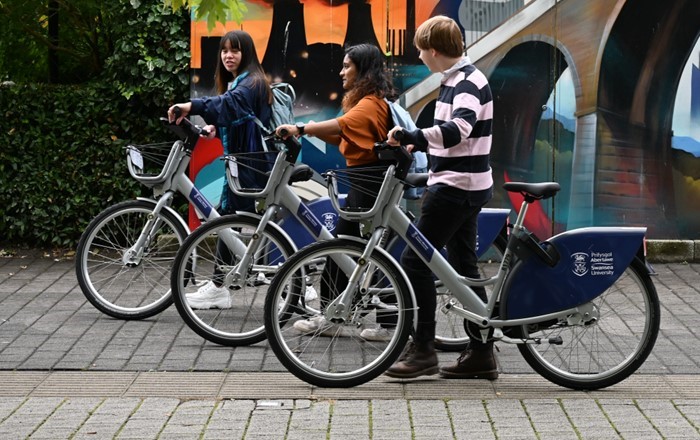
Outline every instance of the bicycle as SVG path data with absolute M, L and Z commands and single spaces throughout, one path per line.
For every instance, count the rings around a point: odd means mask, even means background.
M 187 176 L 191 154 L 200 136 L 207 133 L 186 119 L 179 125 L 169 124 L 165 118 L 160 118 L 180 139 L 174 142 L 126 146 L 128 170 L 132 177 L 153 191 L 153 198 L 137 198 L 108 207 L 91 221 L 81 236 L 76 252 L 76 274 L 82 292 L 92 305 L 102 312 L 112 317 L 125 320 L 145 319 L 161 312 L 172 304 L 169 283 L 170 265 L 178 249 L 190 232 L 188 225 L 171 206 L 176 193 L 181 193 L 207 222 L 219 216 L 218 212 Z
M 440 253 L 436 251 L 397 206 L 403 189 L 410 156 L 404 148 L 392 148 L 381 144 L 377 146 L 380 157 L 394 162 L 386 174 L 377 202 L 371 209 L 362 212 L 339 210 L 339 215 L 364 223 L 371 236 L 365 241 L 342 238 L 310 245 L 298 252 L 282 266 L 271 284 L 265 305 L 265 327 L 270 346 L 281 363 L 298 378 L 319 387 L 350 387 L 364 383 L 380 375 L 398 359 L 416 322 L 415 295 L 404 271 L 394 258 L 377 244 L 387 229 L 391 229 L 404 239 L 452 293 L 452 299 L 442 310 L 470 321 L 471 337 L 516 344 L 525 361 L 541 376 L 558 385 L 574 389 L 598 389 L 618 383 L 636 371 L 652 350 L 659 330 L 660 314 L 659 300 L 650 276 L 654 271 L 646 264 L 644 250 L 646 227 L 590 227 L 567 231 L 541 242 L 523 226 L 529 204 L 553 197 L 561 187 L 555 182 L 533 183 L 511 182 L 504 185 L 505 191 L 521 193 L 524 199 L 516 220 L 509 228 L 508 242 L 496 275 L 481 280 L 459 276 Z M 396 314 L 396 328 L 388 342 L 367 342 L 355 337 L 320 338 L 318 334 L 300 335 L 290 324 L 298 318 L 292 306 L 308 283 L 321 283 L 309 278 L 305 268 L 312 262 L 322 262 L 333 259 L 349 278 L 347 285 L 323 311 L 325 318 L 349 330 L 358 325 L 369 311 Z M 326 173 L 331 200 L 336 200 L 337 170 Z M 490 286 L 492 290 L 486 304 L 472 291 L 471 286 Z M 378 305 L 372 302 L 373 297 L 388 298 L 389 292 L 394 299 Z
M 296 164 L 302 145 L 290 137 L 276 155 L 265 189 L 243 188 L 236 176 L 241 165 L 250 168 L 244 161 L 262 162 L 266 160 L 262 153 L 241 153 L 227 156 L 227 181 L 235 194 L 256 198 L 256 213 L 239 213 L 227 215 L 202 225 L 188 237 L 177 252 L 171 274 L 171 289 L 178 312 L 189 327 L 208 341 L 227 346 L 251 345 L 265 339 L 263 316 L 264 300 L 270 280 L 285 261 L 298 251 L 297 245 L 279 224 L 280 213 L 287 212 L 290 218 L 299 222 L 310 235 L 312 242 L 334 239 L 330 224 L 319 218 L 295 192 L 292 183 L 310 180 L 314 172 L 305 164 Z M 213 282 L 228 289 L 228 296 L 211 308 L 204 308 L 188 299 L 204 282 Z M 436 338 L 438 348 L 454 350 L 464 346 L 469 339 L 461 331 L 461 321 L 445 321 L 441 327 L 445 334 Z M 492 223 L 482 233 L 483 250 L 496 246 L 492 252 L 502 251 L 502 241 L 498 240 L 498 229 L 491 226 L 499 221 L 504 226 L 509 210 L 494 210 L 485 214 L 484 221 Z M 318 291 L 312 288 L 305 291 L 296 310 L 301 316 L 310 316 L 318 313 L 320 299 Z M 235 235 L 247 248 L 241 253 L 230 249 L 227 253 L 217 242 L 217 237 L 224 232 Z M 400 252 L 401 246 L 397 240 L 389 240 L 387 248 Z M 416 184 L 424 184 L 425 179 L 416 175 Z M 309 265 L 308 270 L 313 273 L 315 265 Z M 191 279 L 197 279 L 199 283 L 187 283 Z

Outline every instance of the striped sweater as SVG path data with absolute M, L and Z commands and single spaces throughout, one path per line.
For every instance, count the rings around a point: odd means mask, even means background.
M 487 79 L 470 61 L 468 57 L 465 57 L 450 69 L 444 72 L 435 109 L 434 125 L 429 128 L 408 132 L 402 140 L 402 144 L 414 144 L 417 150 L 429 152 L 430 166 L 428 185 L 431 191 L 443 191 L 458 197 L 468 197 L 481 200 L 484 204 L 491 196 L 493 183 L 489 159 L 492 137 L 493 98 Z M 470 194 L 460 194 L 463 190 Z

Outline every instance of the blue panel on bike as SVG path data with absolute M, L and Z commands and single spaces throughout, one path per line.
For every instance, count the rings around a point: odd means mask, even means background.
M 291 238 L 299 249 L 315 241 L 320 233 L 322 226 L 325 226 L 332 234 L 335 229 L 338 220 L 338 216 L 329 198 L 330 197 L 321 197 L 308 203 L 307 208 L 300 205 L 297 215 L 304 220 L 305 224 L 314 231 L 315 237 L 311 235 L 298 219 L 289 213 L 278 223 L 282 228 Z M 345 199 L 343 195 L 339 199 L 340 207 L 344 206 Z
M 478 257 L 481 257 L 489 248 L 496 238 L 503 230 L 507 223 L 510 210 L 497 208 L 482 208 L 478 216 L 477 239 L 477 247 L 476 252 Z
M 190 199 L 195 206 L 198 211 L 205 217 L 203 218 L 208 218 L 213 208 L 204 195 L 195 187 L 193 187 L 190 193 Z
M 509 209 L 489 208 L 483 208 L 480 212 L 478 218 L 477 241 L 477 256 L 480 257 L 487 251 L 498 235 L 503 229 L 506 224 L 510 211 Z M 389 253 L 398 261 L 400 261 L 400 257 L 406 246 L 405 242 L 400 237 L 397 240 L 391 243 L 388 249 Z M 443 247 L 441 254 L 446 257 L 446 251 Z
M 559 254 L 559 262 L 552 268 L 533 254 L 515 266 L 505 287 L 501 305 L 507 319 L 512 319 L 536 316 L 572 308 L 591 301 L 608 289 L 629 266 L 643 242 L 646 228 L 607 227 L 592 227 L 568 231 L 551 238 L 548 242 L 554 245 Z

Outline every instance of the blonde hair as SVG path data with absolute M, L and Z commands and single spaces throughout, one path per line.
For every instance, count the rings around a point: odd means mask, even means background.
M 421 24 L 416 31 L 413 42 L 418 49 L 425 50 L 432 49 L 448 57 L 456 58 L 464 55 L 464 42 L 461 30 L 454 20 L 445 16 L 434 16 Z

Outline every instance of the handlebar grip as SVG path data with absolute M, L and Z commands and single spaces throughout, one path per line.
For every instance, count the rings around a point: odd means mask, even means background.
M 178 118 L 182 115 L 182 111 L 180 107 L 178 106 L 174 106 L 173 108 L 173 112 L 176 117 Z
M 405 133 L 404 132 L 403 130 L 396 130 L 392 135 L 393 139 L 397 141 L 399 141 L 403 138 Z
M 290 132 L 286 129 L 281 129 L 280 132 L 279 131 L 281 137 L 286 137 L 289 133 Z

